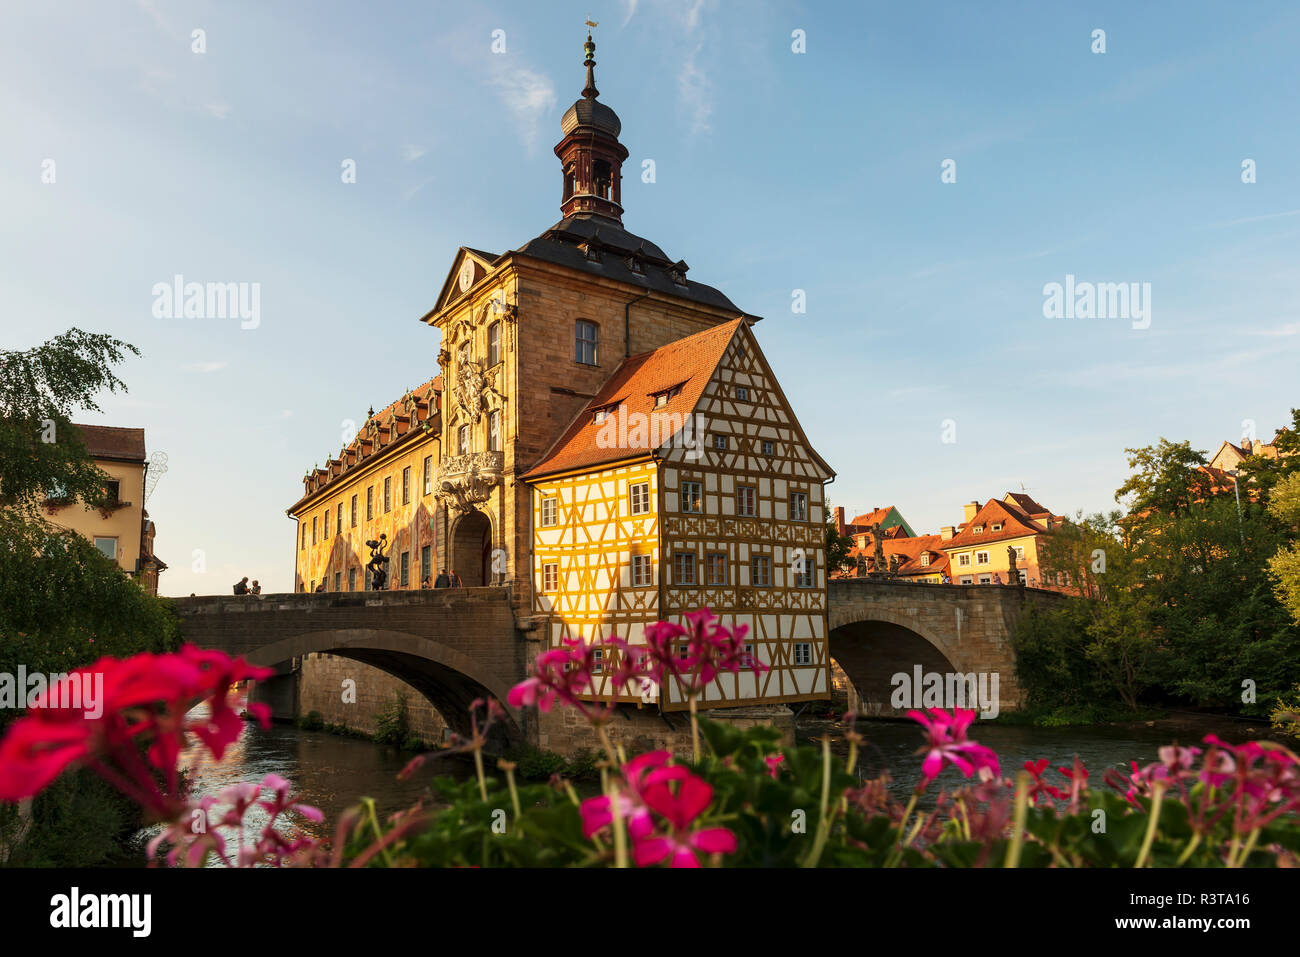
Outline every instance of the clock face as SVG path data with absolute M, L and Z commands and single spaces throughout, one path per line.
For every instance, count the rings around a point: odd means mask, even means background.
M 459 277 L 459 287 L 462 292 L 467 291 L 473 283 L 474 277 L 474 265 L 472 261 L 466 260 L 462 267 Z

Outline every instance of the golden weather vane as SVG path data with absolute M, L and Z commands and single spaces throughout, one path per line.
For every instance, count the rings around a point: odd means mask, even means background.
M 597 22 L 593 21 L 588 17 L 585 21 L 585 25 L 591 28 L 594 28 L 598 26 Z

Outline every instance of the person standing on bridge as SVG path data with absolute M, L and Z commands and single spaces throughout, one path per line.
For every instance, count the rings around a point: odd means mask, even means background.
M 445 568 L 441 570 L 434 583 L 434 589 L 441 589 L 450 587 L 450 579 Z
M 450 587 L 455 588 L 463 587 L 463 581 L 453 568 L 450 572 Z

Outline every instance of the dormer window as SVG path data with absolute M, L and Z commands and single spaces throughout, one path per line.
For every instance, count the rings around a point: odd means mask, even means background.
M 668 394 L 664 392 L 656 395 L 655 398 L 655 406 L 656 408 L 665 406 L 668 401 Z
M 628 267 L 631 272 L 637 275 L 644 275 L 644 270 L 639 260 L 635 256 L 627 258 L 626 262 Z
M 991 532 L 997 532 L 1002 530 L 1003 526 L 1004 525 L 1000 522 L 996 523 L 993 523 L 991 527 Z
M 974 525 L 973 532 L 976 534 L 982 534 L 985 528 L 984 524 Z
M 927 568 L 930 563 L 930 556 L 928 552 L 923 552 L 920 557 L 920 565 Z

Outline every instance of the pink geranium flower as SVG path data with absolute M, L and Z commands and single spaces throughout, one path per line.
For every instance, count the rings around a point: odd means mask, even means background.
M 666 834 L 647 837 L 635 842 L 634 858 L 638 866 L 650 866 L 671 858 L 671 867 L 700 867 L 698 853 L 733 853 L 737 847 L 734 835 L 726 828 L 708 828 L 692 831 L 691 826 L 712 801 L 713 788 L 707 782 L 693 775 L 689 775 L 676 782 L 661 778 L 647 783 L 643 791 L 643 798 L 647 806 L 666 821 L 669 829 Z M 672 790 L 675 782 L 678 790 Z
M 974 710 L 956 709 L 950 714 L 942 709 L 929 708 L 929 717 L 913 709 L 906 715 L 926 727 L 927 743 L 918 753 L 926 753 L 922 766 L 923 784 L 928 784 L 948 765 L 956 766 L 967 779 L 983 768 L 988 768 L 995 777 L 1000 773 L 998 759 L 992 749 L 967 739 L 966 732 L 976 715 Z

